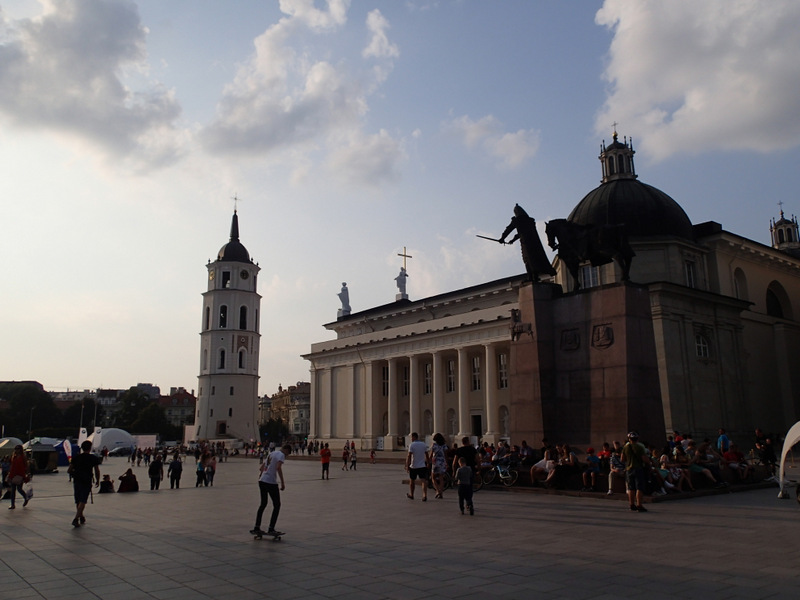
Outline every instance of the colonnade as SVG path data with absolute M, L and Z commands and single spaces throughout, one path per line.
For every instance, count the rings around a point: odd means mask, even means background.
M 402 354 L 386 354 L 380 357 L 363 357 L 354 353 L 352 362 L 326 366 L 315 364 L 311 371 L 311 437 L 323 439 L 364 439 L 367 444 L 383 437 L 385 450 L 396 448 L 400 439 L 415 431 L 421 434 L 439 432 L 459 440 L 464 436 L 477 436 L 493 443 L 503 437 L 499 415 L 500 403 L 508 405 L 508 342 L 491 342 Z M 448 421 L 448 412 L 455 415 L 456 432 Z M 428 410 L 432 415 L 432 432 L 430 423 L 422 423 Z M 473 362 L 476 358 L 477 369 L 473 370 Z M 480 421 L 480 432 L 475 429 Z

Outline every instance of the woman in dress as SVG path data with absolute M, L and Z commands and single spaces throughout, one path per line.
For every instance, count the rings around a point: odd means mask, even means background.
M 443 499 L 444 483 L 444 478 L 447 468 L 447 458 L 446 460 L 447 446 L 444 438 L 441 433 L 436 433 L 433 437 L 433 443 L 431 447 L 429 461 L 432 467 L 432 482 L 436 493 L 434 498 Z

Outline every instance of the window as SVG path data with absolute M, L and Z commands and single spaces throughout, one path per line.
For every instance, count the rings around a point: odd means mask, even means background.
M 234 386 L 230 386 L 229 391 L 229 395 L 232 396 L 234 395 Z
M 433 373 L 433 367 L 432 363 L 425 363 L 424 368 L 424 394 L 428 395 L 432 393 Z
M 229 288 L 231 285 L 231 273 L 228 271 L 223 271 L 222 276 L 222 287 L 225 288 Z
M 240 350 L 238 354 L 238 367 L 241 369 L 245 368 L 245 354 L 244 350 Z
M 227 306 L 223 304 L 220 308 L 219 319 L 219 328 L 223 329 L 227 327 Z
M 697 288 L 697 283 L 696 264 L 693 260 L 688 260 L 684 262 L 685 277 L 686 281 L 686 285 L 691 288 Z
M 225 350 L 221 349 L 219 353 L 219 357 L 218 368 L 220 369 L 224 369 L 225 367 Z
M 207 306 L 205 310 L 204 330 L 208 330 L 210 326 L 210 317 L 211 313 L 210 311 L 210 307 Z
M 382 366 L 382 396 L 387 398 L 389 390 L 389 366 Z
M 481 389 L 480 368 L 480 356 L 476 356 L 472 358 L 472 391 L 478 391 Z
M 232 408 L 229 408 L 228 415 L 230 417 L 232 417 Z
M 240 307 L 239 320 L 239 329 L 243 330 L 247 330 L 247 307 L 245 306 Z
M 208 350 L 204 348 L 203 353 L 203 369 L 205 372 L 208 368 Z
M 702 334 L 697 334 L 695 337 L 696 350 L 696 354 L 698 358 L 709 358 L 710 354 L 709 345 L 708 339 Z
M 212 386 L 211 390 L 211 394 L 212 396 L 215 395 L 215 386 Z
M 447 362 L 446 374 L 447 386 L 447 392 L 454 392 L 456 388 L 456 370 L 455 361 L 449 359 Z
M 409 396 L 410 388 L 410 368 L 407 366 L 403 367 L 402 382 L 403 396 Z
M 508 389 L 508 355 L 504 353 L 497 354 L 498 368 L 498 389 Z
M 582 288 L 586 289 L 587 288 L 596 287 L 600 285 L 599 267 L 595 267 L 590 265 L 585 265 L 579 268 L 579 280 Z

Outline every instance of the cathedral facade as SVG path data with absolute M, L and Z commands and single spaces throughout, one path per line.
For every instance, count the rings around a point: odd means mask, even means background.
M 657 445 L 673 430 L 692 433 L 697 438 L 714 435 L 723 426 L 733 438 L 750 438 L 755 427 L 783 433 L 800 417 L 800 242 L 797 222 L 782 215 L 770 224 L 771 246 L 726 231 L 716 222 L 693 224 L 679 204 L 664 192 L 637 180 L 632 144 L 613 133 L 613 143 L 600 147 L 601 183 L 577 204 L 565 221 L 591 231 L 605 228 L 621 229 L 635 256 L 625 268 L 616 262 L 584 260 L 576 271 L 569 269 L 560 255 L 553 260 L 555 275 L 539 283 L 520 275 L 412 302 L 407 299 L 344 316 L 326 326 L 337 338 L 313 344 L 306 358 L 311 364 L 311 437 L 335 443 L 360 439 L 362 447 L 398 448 L 412 430 L 426 436 L 439 431 L 454 441 L 465 435 L 492 442 L 502 439 L 537 444 L 542 436 L 554 441 L 597 445 L 639 428 Z

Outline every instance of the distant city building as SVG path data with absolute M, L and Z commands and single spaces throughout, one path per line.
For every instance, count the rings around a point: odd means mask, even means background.
M 175 388 L 171 388 L 169 396 L 161 396 L 158 400 L 158 404 L 163 408 L 167 421 L 174 426 L 181 427 L 193 424 L 196 407 L 196 399 L 193 393 L 187 392 L 183 387 Z
M 310 401 L 311 397 L 310 382 L 297 382 L 297 384 L 284 389 L 280 384 L 278 392 L 272 395 L 268 404 L 264 402 L 267 412 L 267 419 L 280 420 L 286 425 L 289 435 L 299 439 L 303 439 L 308 436 L 310 423 Z
M 248 442 L 259 439 L 258 420 L 258 379 L 260 338 L 259 327 L 259 313 L 261 296 L 257 293 L 257 278 L 260 268 L 252 261 L 248 252 L 239 240 L 238 216 L 235 210 L 231 222 L 230 241 L 221 248 L 215 261 L 207 263 L 208 285 L 203 297 L 200 360 L 200 372 L 198 379 L 197 405 L 194 426 L 185 431 L 190 439 L 217 439 L 232 438 Z

